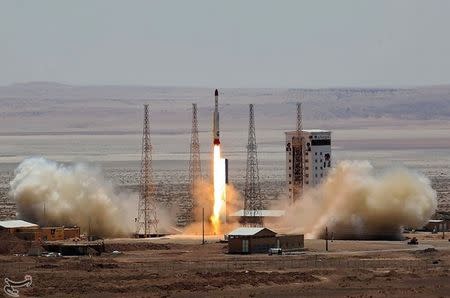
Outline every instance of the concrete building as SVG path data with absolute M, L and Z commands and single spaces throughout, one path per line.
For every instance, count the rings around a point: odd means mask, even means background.
M 295 201 L 304 189 L 320 184 L 327 173 L 331 166 L 331 131 L 327 130 L 318 130 L 306 130 L 285 132 L 286 138 L 286 177 L 288 192 L 292 201 Z M 295 156 L 296 152 L 292 149 L 297 137 L 299 138 L 300 146 L 299 156 Z M 295 189 L 295 184 L 300 189 Z
M 258 253 L 268 253 L 270 248 L 281 248 L 285 251 L 290 251 L 301 250 L 304 246 L 304 239 L 303 235 L 277 235 L 274 231 L 261 227 L 241 227 L 228 234 L 228 252 L 231 253 L 245 254 Z

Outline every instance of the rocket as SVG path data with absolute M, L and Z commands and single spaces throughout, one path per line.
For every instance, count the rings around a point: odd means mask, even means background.
M 219 120 L 218 101 L 218 91 L 216 88 L 215 93 L 215 108 L 213 114 L 213 143 L 214 145 L 218 145 L 220 144 L 219 127 Z

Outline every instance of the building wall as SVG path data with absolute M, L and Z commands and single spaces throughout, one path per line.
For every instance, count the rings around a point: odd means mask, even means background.
M 268 253 L 268 252 L 270 248 L 275 248 L 277 244 L 276 237 L 274 236 L 269 236 L 271 237 L 255 238 L 250 238 L 249 247 L 251 253 Z
M 282 248 L 283 251 L 288 250 L 295 250 L 304 248 L 304 235 L 283 235 L 277 236 L 277 243 L 279 248 Z
M 302 143 L 303 176 L 303 181 L 302 179 L 304 190 L 308 187 L 320 184 L 323 179 L 326 175 L 331 166 L 331 131 L 313 130 L 304 130 L 300 132 L 300 136 Z M 294 200 L 293 191 L 293 187 L 294 167 L 292 149 L 293 138 L 297 136 L 297 131 L 292 131 L 290 132 L 286 132 L 286 177 L 288 192 L 292 200 Z
M 26 228 L 16 228 L 8 229 L 9 233 L 13 234 L 17 237 L 24 240 L 28 240 L 33 241 L 38 240 L 38 232 L 39 228 L 37 227 L 28 227 Z
M 242 253 L 242 238 L 232 238 L 228 239 L 228 252 L 231 253 Z
M 44 241 L 51 241 L 60 240 L 64 240 L 64 228 L 62 227 L 44 227 L 40 229 L 40 239 Z
M 80 236 L 80 228 L 78 227 L 72 227 L 70 228 L 64 228 L 64 239 L 79 238 Z
M 47 241 L 52 241 L 68 239 L 73 238 L 80 238 L 80 227 L 72 227 L 68 228 L 60 227 L 41 227 L 43 228 L 35 227 L 30 227 L 28 228 L 14 228 L 4 229 L 9 233 L 15 235 L 19 238 L 25 240 L 29 240 L 34 241 L 38 240 Z
M 249 241 L 249 253 L 267 253 L 270 248 L 275 248 L 277 243 L 276 241 L 276 237 L 273 235 L 270 236 L 260 237 L 246 236 L 231 238 L 228 239 L 228 252 L 231 253 L 239 253 L 239 254 L 243 253 L 243 245 L 242 243 L 244 239 Z

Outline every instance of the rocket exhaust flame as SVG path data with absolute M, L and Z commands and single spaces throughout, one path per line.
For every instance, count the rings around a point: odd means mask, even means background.
M 214 198 L 213 213 L 210 219 L 212 223 L 213 227 L 214 234 L 219 235 L 221 232 L 221 228 L 222 218 L 224 217 L 226 200 L 226 188 L 225 179 L 226 181 L 225 172 L 225 159 L 221 158 L 220 146 L 215 144 L 214 148 L 213 163 L 213 176 Z

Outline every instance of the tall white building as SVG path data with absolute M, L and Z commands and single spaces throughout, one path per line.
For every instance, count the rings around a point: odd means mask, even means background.
M 298 132 L 294 131 L 285 132 L 286 138 L 286 178 L 289 196 L 293 202 L 300 197 L 304 189 L 320 184 L 322 180 L 326 175 L 331 166 L 331 131 L 325 130 L 302 130 Z M 294 150 L 296 142 L 299 142 L 298 150 Z

